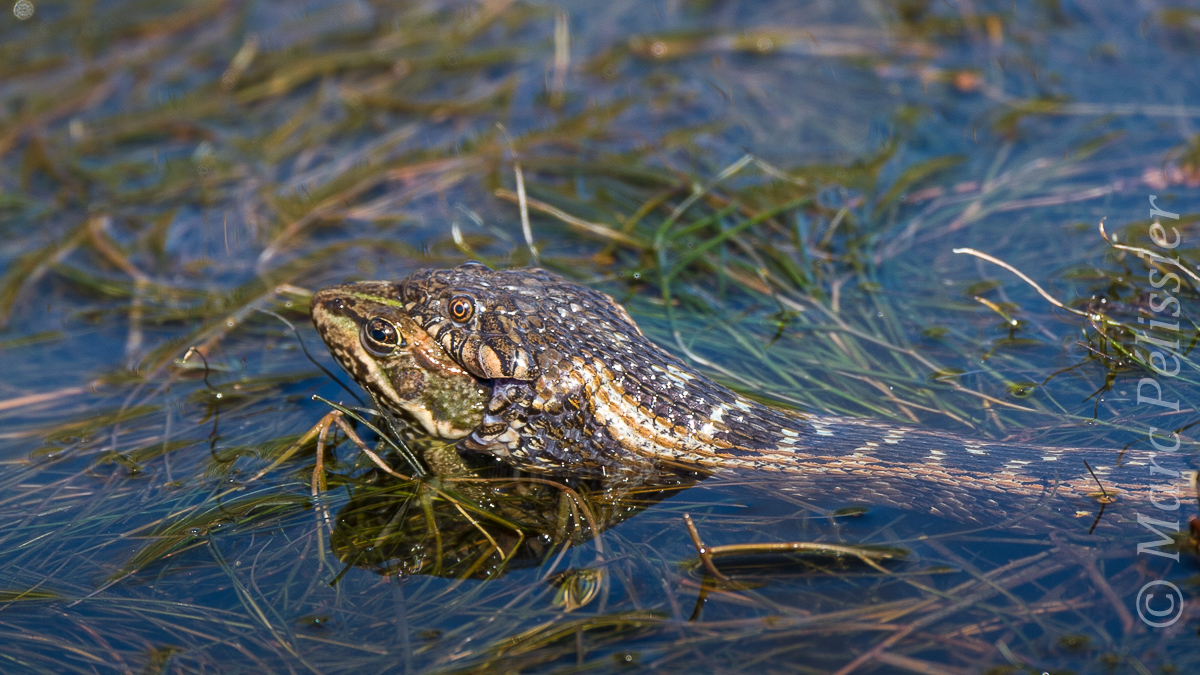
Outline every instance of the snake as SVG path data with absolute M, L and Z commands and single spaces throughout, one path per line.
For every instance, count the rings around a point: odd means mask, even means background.
M 993 523 L 1038 511 L 1076 516 L 1095 514 L 1102 502 L 1107 508 L 1181 502 L 1191 487 L 1189 475 L 1180 471 L 1167 478 L 1154 474 L 1155 458 L 1111 449 L 1051 447 L 967 437 L 936 429 L 895 424 L 873 419 L 807 413 L 768 406 L 729 389 L 646 337 L 626 310 L 609 295 L 541 268 L 495 270 L 475 261 L 451 268 L 417 270 L 401 281 L 360 282 L 323 288 L 312 297 L 312 321 L 335 359 L 384 411 L 412 422 L 434 437 L 455 441 L 461 451 L 487 454 L 523 470 L 598 476 L 649 467 L 679 467 L 713 473 L 776 472 L 788 489 L 816 502 L 878 504 L 963 521 Z

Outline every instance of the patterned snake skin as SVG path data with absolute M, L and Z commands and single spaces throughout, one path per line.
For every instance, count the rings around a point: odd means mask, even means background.
M 401 283 L 404 310 L 464 369 L 493 386 L 482 423 L 461 445 L 502 456 L 518 466 L 603 472 L 633 463 L 677 464 L 720 472 L 748 469 L 789 472 L 788 486 L 817 501 L 866 502 L 916 509 L 967 521 L 990 521 L 1043 505 L 1071 514 L 1096 511 L 1098 486 L 1083 464 L 1086 458 L 1118 505 L 1184 497 L 1189 487 L 1182 479 L 1166 486 L 1161 477 L 1151 479 L 1148 462 L 1126 460 L 1117 467 L 1117 452 L 1010 445 L 873 421 L 788 413 L 751 401 L 716 383 L 648 340 L 621 306 L 606 295 L 539 269 L 495 271 L 476 262 L 450 269 L 417 271 Z

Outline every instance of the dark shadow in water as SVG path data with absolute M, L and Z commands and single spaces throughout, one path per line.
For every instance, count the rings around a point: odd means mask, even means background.
M 358 490 L 338 513 L 330 541 L 333 552 L 347 564 L 371 569 L 381 574 L 422 574 L 445 577 L 483 579 L 495 578 L 512 569 L 538 566 L 569 548 L 594 540 L 597 535 L 706 478 L 704 474 L 683 471 L 630 474 L 585 479 L 551 475 L 533 475 L 496 464 L 471 475 L 404 481 L 381 475 L 378 483 Z

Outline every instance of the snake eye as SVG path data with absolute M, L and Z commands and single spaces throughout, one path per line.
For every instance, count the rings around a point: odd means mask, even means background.
M 475 309 L 474 301 L 469 296 L 463 295 L 459 295 L 451 298 L 448 304 L 449 317 L 454 321 L 458 323 L 463 323 L 469 321 L 473 316 Z
M 389 355 L 399 346 L 404 346 L 405 342 L 394 325 L 387 320 L 379 317 L 374 317 L 364 324 L 361 333 L 360 339 L 363 345 L 369 352 L 381 356 Z

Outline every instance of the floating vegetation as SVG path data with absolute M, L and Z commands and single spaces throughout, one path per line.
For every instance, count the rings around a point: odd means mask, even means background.
M 1197 12 L 1164 4 L 867 2 L 615 4 L 567 9 L 517 2 L 310 2 L 292 7 L 209 0 L 102 4 L 20 0 L 0 24 L 0 503 L 0 672 L 444 672 L 775 671 L 824 673 L 1195 672 L 1194 504 L 1164 513 L 1106 490 L 1101 466 L 1095 508 L 1044 532 L 1000 523 L 969 527 L 926 512 L 865 507 L 851 494 L 793 494 L 773 476 L 660 475 L 593 480 L 520 474 L 374 418 L 338 379 L 308 320 L 310 294 L 321 286 L 479 260 L 497 267 L 537 263 L 614 295 L 655 341 L 743 394 L 781 407 L 929 426 L 998 441 L 1107 448 L 1127 466 L 1194 462 L 1197 386 L 1199 108 L 1169 92 L 1196 90 Z M 1142 622 L 1139 591 L 1162 580 L 1183 589 L 1183 619 L 1161 629 Z M 1179 410 L 1146 403 L 1145 377 Z M 1139 518 L 1160 517 L 1160 546 Z

